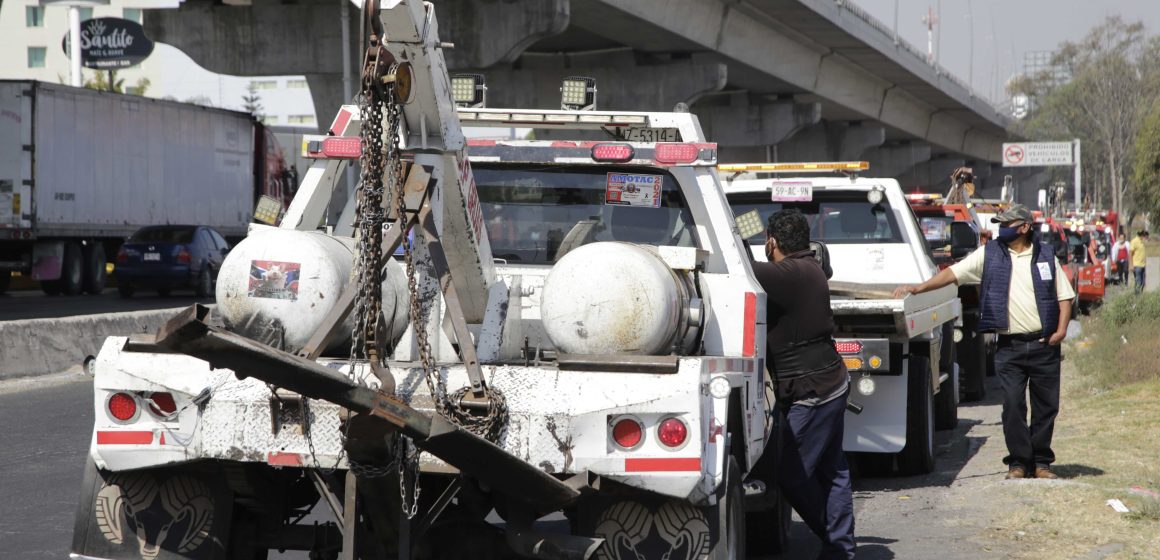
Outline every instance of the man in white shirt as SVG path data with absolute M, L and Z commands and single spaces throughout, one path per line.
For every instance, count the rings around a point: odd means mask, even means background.
M 1049 467 L 1056 459 L 1050 445 L 1059 404 L 1061 343 L 1065 337 L 1075 294 L 1050 246 L 1037 240 L 1030 211 L 1023 205 L 1015 204 L 991 219 L 1001 227 L 998 236 L 960 262 L 942 271 L 921 285 L 897 287 L 895 297 L 925 292 L 951 284 L 981 283 L 979 332 L 998 332 L 995 368 L 1004 392 L 1002 420 L 1008 453 L 1004 460 L 1008 467 L 1007 478 L 1058 478 Z M 1031 422 L 1027 423 L 1026 394 L 1030 388 Z

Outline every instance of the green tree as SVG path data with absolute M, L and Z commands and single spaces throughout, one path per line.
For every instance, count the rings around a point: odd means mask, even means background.
M 144 96 L 152 82 L 147 78 L 143 77 L 137 80 L 133 86 L 125 87 L 125 79 L 118 76 L 117 70 L 94 70 L 89 73 L 85 73 L 84 78 L 83 87 L 96 90 Z
M 1100 207 L 1108 203 L 1117 213 L 1125 213 L 1125 197 L 1131 192 L 1133 183 L 1131 175 L 1134 146 L 1141 121 L 1150 100 L 1148 91 L 1160 81 L 1160 41 L 1146 38 L 1141 22 L 1129 23 L 1114 15 L 1094 28 L 1080 41 L 1062 43 L 1052 61 L 1053 65 L 1064 70 L 1071 78 L 1061 83 L 1051 70 L 1035 76 L 1023 76 L 1010 84 L 1010 93 L 1023 93 L 1032 98 L 1034 109 L 1027 119 L 1016 127 L 1015 131 L 1035 140 L 1068 140 L 1078 137 L 1083 143 L 1083 161 L 1089 202 Z M 1068 169 L 1056 169 L 1057 178 L 1065 180 Z
M 1152 216 L 1160 216 L 1160 166 L 1160 97 L 1154 99 L 1150 109 L 1143 121 L 1137 136 L 1134 148 L 1133 182 L 1136 186 L 1133 197 L 1140 210 L 1148 213 Z
M 264 117 L 262 103 L 255 84 L 252 80 L 247 87 L 247 92 L 243 97 L 243 109 L 248 112 L 256 118 L 260 120 Z

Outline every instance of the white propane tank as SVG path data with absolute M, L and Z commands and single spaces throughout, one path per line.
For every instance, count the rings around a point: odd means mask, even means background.
M 542 324 L 553 345 L 561 352 L 572 354 L 622 354 L 655 355 L 669 354 L 682 341 L 690 327 L 690 287 L 654 252 L 642 246 L 627 243 L 599 242 L 584 245 L 568 253 L 556 263 L 544 282 L 541 307 Z
M 253 232 L 229 252 L 219 272 L 216 291 L 217 310 L 227 330 L 294 353 L 303 347 L 338 300 L 350 277 L 354 258 L 353 240 L 347 238 L 333 237 L 320 232 L 278 229 Z M 387 268 L 389 274 L 383 284 L 384 296 L 383 301 L 386 331 L 392 335 L 391 344 L 401 335 L 408 316 L 405 274 L 400 265 L 392 261 Z M 349 352 L 350 336 L 354 324 L 352 315 L 340 328 L 341 335 L 327 348 L 343 355 Z

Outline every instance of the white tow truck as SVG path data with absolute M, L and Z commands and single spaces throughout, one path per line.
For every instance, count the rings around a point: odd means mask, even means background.
M 888 474 L 896 467 L 901 474 L 928 474 L 934 467 L 934 434 L 937 429 L 951 429 L 957 424 L 958 368 L 950 341 L 962 310 L 954 286 L 896 300 L 891 293 L 897 285 L 922 283 L 938 272 L 927 252 L 925 239 L 899 184 L 895 180 L 860 177 L 868 168 L 867 162 L 823 162 L 811 163 L 719 164 L 727 196 L 755 258 L 764 261 L 764 224 L 773 212 L 794 207 L 805 214 L 811 225 L 811 239 L 826 243 L 833 275 L 830 281 L 831 302 L 836 328 L 836 344 L 852 377 L 851 401 L 862 407 L 860 412 L 847 411 L 843 448 L 852 455 L 863 474 Z
M 558 110 L 457 109 L 453 100 L 474 87 L 447 77 L 433 5 L 401 0 L 379 11 L 368 0 L 363 19 L 386 46 L 368 51 L 363 83 L 386 84 L 385 109 L 381 129 L 372 104 L 343 108 L 327 136 L 306 139 L 306 151 L 317 159 L 284 217 L 266 216 L 230 254 L 219 277 L 215 310 L 192 306 L 154 335 L 108 338 L 94 365 L 95 424 L 72 550 L 77 559 L 264 558 L 268 550 L 309 550 L 312 558 L 494 558 L 745 558 L 746 551 L 775 550 L 783 544 L 790 517 L 773 481 L 773 433 L 763 367 L 765 295 L 753 277 L 747 245 L 738 234 L 716 170 L 716 145 L 706 142 L 694 114 Z M 465 140 L 461 125 L 609 132 L 608 141 Z M 363 183 L 337 224 L 318 229 L 338 175 L 349 160 L 362 155 Z M 333 516 L 333 523 L 303 521 L 316 504 Z M 555 511 L 568 520 L 546 528 L 534 521 Z M 642 142 L 640 138 L 675 136 L 676 142 Z M 400 115 L 396 146 L 391 115 Z M 373 161 L 379 138 L 385 161 Z M 374 192 L 379 167 L 384 188 Z

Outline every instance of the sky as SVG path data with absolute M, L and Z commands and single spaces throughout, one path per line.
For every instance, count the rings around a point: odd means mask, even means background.
M 896 5 L 899 36 L 924 52 L 927 45 L 927 29 L 923 19 L 929 9 L 938 14 L 940 23 L 935 30 L 935 48 L 940 64 L 965 81 L 969 78 L 978 95 L 998 101 L 1003 97 L 1003 85 L 1009 77 L 1022 71 L 1025 52 L 1054 50 L 1062 41 L 1081 39 L 1090 28 L 1102 22 L 1106 16 L 1118 14 L 1127 21 L 1142 21 L 1149 35 L 1160 34 L 1160 0 L 852 0 L 890 27 L 894 26 Z

